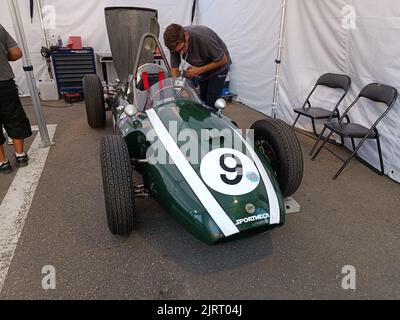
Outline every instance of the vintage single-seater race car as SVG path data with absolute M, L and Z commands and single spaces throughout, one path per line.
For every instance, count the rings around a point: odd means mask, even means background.
M 184 77 L 173 79 L 170 75 L 170 67 L 156 35 L 152 33 L 144 33 L 140 41 L 133 71 L 126 84 L 118 82 L 112 87 L 103 87 L 97 75 L 86 75 L 84 81 L 86 112 L 89 125 L 94 128 L 105 127 L 106 109 L 111 110 L 114 127 L 117 134 L 103 138 L 100 151 L 107 219 L 110 231 L 115 235 L 127 236 L 134 230 L 135 214 L 135 197 L 155 198 L 195 237 L 208 244 L 215 244 L 249 235 L 267 232 L 285 225 L 284 198 L 296 192 L 301 183 L 303 172 L 303 161 L 301 148 L 292 128 L 282 121 L 268 117 L 256 122 L 252 127 L 249 135 L 241 134 L 235 122 L 222 114 L 226 104 L 223 99 L 218 100 L 215 106 L 207 106 L 203 104 L 193 83 Z M 163 66 L 152 62 L 139 64 L 142 53 L 151 39 L 161 51 Z M 133 183 L 133 169 L 143 176 L 143 184 L 139 186 Z

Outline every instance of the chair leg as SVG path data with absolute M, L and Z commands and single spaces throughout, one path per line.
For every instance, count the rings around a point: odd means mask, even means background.
M 324 141 L 317 151 L 311 159 L 313 162 L 319 154 L 330 138 L 333 134 L 333 131 L 331 131 L 329 135 L 325 138 L 324 137 Z
M 385 174 L 384 169 L 384 165 L 382 153 L 380 139 L 378 134 L 376 141 L 377 139 L 377 144 L 379 157 L 381 166 L 381 172 L 383 176 Z
M 358 150 L 356 152 L 355 150 L 352 154 L 345 162 L 333 178 L 333 180 L 337 180 L 337 179 L 339 176 L 351 161 L 356 155 Z
M 354 138 L 351 138 L 353 150 L 353 152 L 356 148 Z
M 325 134 L 326 128 L 325 126 L 323 130 L 324 131 L 322 131 L 313 147 L 309 154 L 309 156 L 312 156 L 318 145 L 322 139 L 323 137 L 324 132 Z
M 341 141 L 341 145 L 344 146 L 345 146 L 345 144 L 344 137 L 342 136 L 340 136 Z M 337 109 L 337 117 L 338 121 L 340 120 L 341 116 L 339 111 Z
M 315 135 L 318 136 L 318 132 L 317 134 L 316 129 L 315 121 L 312 117 L 312 122 L 313 130 Z
M 358 145 L 356 148 L 354 148 L 354 152 L 350 155 L 343 165 L 336 174 L 333 178 L 333 180 L 336 180 L 346 167 L 351 161 L 354 157 L 357 157 L 358 152 L 366 140 L 366 138 L 364 138 Z M 354 139 L 352 139 L 353 145 L 354 146 Z
M 298 115 L 293 125 L 292 126 L 294 129 L 295 127 L 295 126 L 297 123 L 301 115 L 302 114 L 298 114 Z

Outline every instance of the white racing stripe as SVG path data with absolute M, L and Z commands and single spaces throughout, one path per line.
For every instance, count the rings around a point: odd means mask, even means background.
M 185 179 L 188 184 L 212 218 L 226 237 L 236 234 L 240 232 L 233 222 L 219 204 L 208 189 L 190 164 L 181 151 L 158 116 L 154 109 L 151 109 L 146 112 L 153 127 L 158 137 L 166 149 L 168 153 L 178 169 Z
M 41 148 L 41 139 L 39 133 L 34 140 L 28 152 L 30 159 L 28 167 L 19 169 L 10 187 L 8 192 L 0 205 L 0 293 L 1 293 L 6 277 L 26 219 L 41 175 L 49 152 L 50 148 Z M 51 142 L 52 141 L 56 130 L 57 125 L 47 125 Z M 33 126 L 32 130 L 36 129 Z
M 264 166 L 259 158 L 256 153 L 250 145 L 243 137 L 242 135 L 237 132 L 235 128 L 234 128 L 229 124 L 225 121 L 224 121 L 240 138 L 243 142 L 247 149 L 251 155 L 260 173 L 267 191 L 269 201 L 270 209 L 270 224 L 272 225 L 276 224 L 280 224 L 280 210 L 279 201 L 275 190 L 272 184 L 271 180 L 266 171 Z

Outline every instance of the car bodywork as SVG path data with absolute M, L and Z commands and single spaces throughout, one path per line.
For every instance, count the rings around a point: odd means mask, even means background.
M 173 79 L 165 79 L 165 88 L 160 89 L 160 83 L 156 83 L 147 94 L 153 95 L 146 111 L 145 107 L 131 118 L 121 109 L 115 108 L 116 125 L 126 142 L 136 170 L 142 174 L 145 188 L 162 203 L 164 207 L 194 235 L 206 243 L 214 243 L 248 234 L 265 232 L 283 225 L 285 220 L 285 212 L 282 195 L 275 175 L 270 163 L 237 132 L 233 123 L 227 118 L 202 105 L 196 96 L 182 98 L 174 95 L 174 90 L 195 91 L 187 84 L 179 87 Z M 242 166 L 246 166 L 238 179 L 243 186 L 236 189 L 229 180 L 223 187 L 223 165 L 218 162 L 224 155 L 229 156 L 233 154 L 239 159 Z M 198 162 L 190 163 L 182 152 L 187 141 L 175 141 L 187 128 L 191 130 L 198 141 L 192 145 L 199 148 L 193 152 L 199 155 L 206 155 Z M 160 148 L 164 148 L 172 161 L 161 163 L 145 160 L 149 156 L 148 151 L 154 141 L 147 141 L 148 136 L 157 136 Z M 220 132 L 243 139 L 239 149 L 225 148 L 220 136 L 214 137 L 212 132 Z M 202 166 L 211 152 L 216 153 L 217 163 L 211 160 Z M 213 181 L 207 185 L 207 180 L 215 178 L 222 186 L 213 189 Z M 170 123 L 177 129 L 175 140 L 170 133 Z M 158 97 L 163 95 L 163 99 L 154 99 L 154 91 Z M 207 170 L 216 172 L 208 176 Z M 201 139 L 208 140 L 205 144 Z M 207 135 L 208 130 L 212 131 Z

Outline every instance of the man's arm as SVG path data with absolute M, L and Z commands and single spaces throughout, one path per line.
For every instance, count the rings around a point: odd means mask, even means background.
M 11 61 L 16 61 L 22 58 L 23 54 L 20 48 L 19 47 L 15 47 L 8 50 L 8 60 Z
M 226 54 L 224 53 L 223 57 L 220 61 L 216 62 L 212 62 L 208 64 L 201 67 L 190 67 L 185 73 L 187 77 L 191 78 L 210 71 L 221 67 L 228 63 L 228 58 Z
M 16 61 L 20 59 L 23 55 L 22 52 L 18 46 L 17 42 L 13 39 L 9 33 L 0 25 L 0 30 L 2 34 L 3 37 L 4 35 L 4 47 L 7 49 L 8 61 Z

